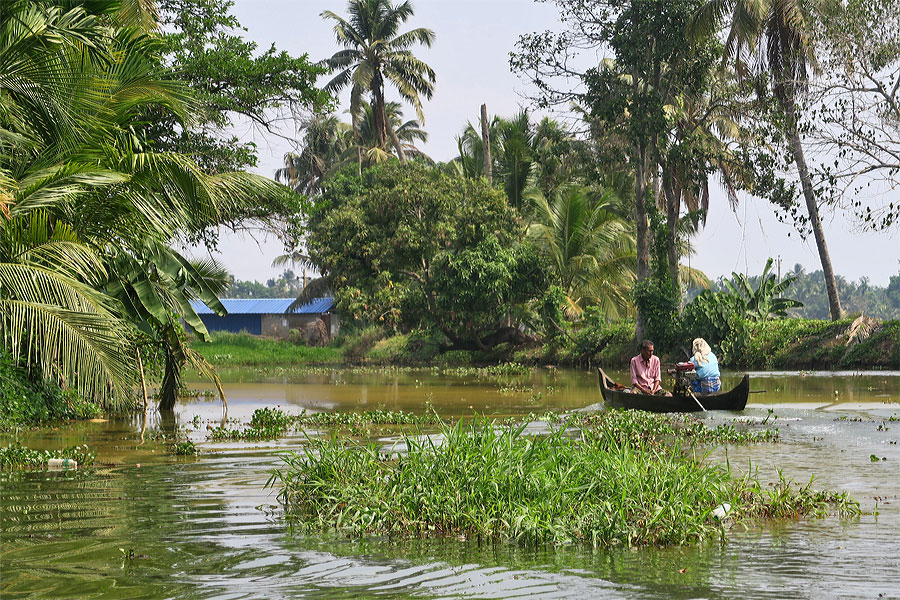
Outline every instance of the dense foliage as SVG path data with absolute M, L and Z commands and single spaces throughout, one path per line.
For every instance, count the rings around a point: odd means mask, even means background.
M 524 229 L 502 195 L 480 181 L 449 176 L 428 167 L 408 163 L 383 165 L 366 170 L 361 177 L 347 171 L 332 179 L 310 216 L 308 227 L 309 255 L 333 281 L 338 306 L 349 316 L 395 328 L 424 327 L 442 332 L 454 345 L 482 347 L 496 344 L 514 328 L 501 326 L 507 315 L 521 312 L 523 305 L 543 294 L 545 277 L 542 262 L 530 246 L 521 241 Z
M 203 337 L 207 330 L 188 302 L 198 297 L 214 310 L 224 312 L 219 300 L 226 273 L 212 261 L 190 261 L 172 247 L 221 223 L 257 214 L 261 206 L 289 205 L 290 191 L 263 177 L 240 172 L 207 173 L 189 155 L 159 150 L 147 116 L 159 110 L 185 125 L 191 122 L 194 101 L 187 86 L 176 80 L 164 66 L 155 16 L 144 3 L 69 3 L 13 1 L 5 3 L 0 29 L 0 61 L 5 65 L 0 84 L 0 193 L 3 202 L 0 226 L 0 336 L 13 361 L 22 365 L 34 380 L 51 380 L 112 405 L 123 404 L 144 376 L 143 361 L 161 364 L 161 407 L 171 408 L 182 385 L 181 372 L 187 362 L 203 369 L 206 363 L 187 346 L 181 323 L 182 319 Z

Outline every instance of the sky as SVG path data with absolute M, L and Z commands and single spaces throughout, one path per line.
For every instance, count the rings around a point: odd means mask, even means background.
M 526 97 L 531 87 L 509 71 L 508 56 L 520 34 L 560 28 L 555 4 L 529 0 L 414 0 L 415 14 L 402 31 L 417 27 L 430 27 L 437 36 L 432 48 L 416 47 L 414 53 L 433 68 L 437 75 L 434 97 L 423 102 L 428 142 L 419 146 L 435 160 L 448 161 L 456 156 L 456 138 L 468 120 L 476 124 L 481 104 L 486 103 L 490 114 L 508 117 L 529 106 Z M 783 273 L 800 263 L 808 272 L 821 269 L 814 239 L 801 240 L 791 225 L 778 222 L 768 201 L 744 195 L 733 212 L 720 190 L 713 193 L 706 226 L 693 240 L 697 252 L 685 262 L 705 272 L 712 280 L 737 272 L 759 275 L 769 257 L 780 260 Z M 236 0 L 233 12 L 247 31 L 243 34 L 264 49 L 272 44 L 295 55 L 307 53 L 313 61 L 328 57 L 339 49 L 333 37 L 332 23 L 319 17 L 324 9 L 346 16 L 346 0 Z M 873 285 L 886 286 L 890 276 L 900 274 L 900 233 L 860 231 L 842 211 L 823 213 L 826 239 L 835 273 L 855 282 L 866 276 Z M 284 270 L 270 267 L 273 259 L 284 252 L 279 241 L 261 235 L 227 234 L 222 237 L 218 253 L 213 255 L 239 279 L 265 281 Z M 255 141 L 259 147 L 259 163 L 256 172 L 271 177 L 282 164 L 283 155 L 291 150 L 290 142 L 240 124 L 235 131 L 243 139 Z M 348 89 L 338 98 L 344 111 L 349 101 Z M 413 107 L 404 106 L 406 118 L 414 118 Z M 388 100 L 400 98 L 388 88 Z

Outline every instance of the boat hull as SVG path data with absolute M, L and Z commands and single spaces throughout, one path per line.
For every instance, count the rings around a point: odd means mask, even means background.
M 698 412 L 704 410 L 717 410 L 740 411 L 745 408 L 749 393 L 749 376 L 745 375 L 739 383 L 732 390 L 703 394 L 695 394 L 697 401 L 689 395 L 685 396 L 661 396 L 632 393 L 628 391 L 614 389 L 615 382 L 606 375 L 603 370 L 598 368 L 598 375 L 600 383 L 601 392 L 604 402 L 613 407 L 654 412 Z

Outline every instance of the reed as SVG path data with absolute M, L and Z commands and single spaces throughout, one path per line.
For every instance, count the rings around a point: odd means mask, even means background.
M 440 442 L 433 436 L 403 436 L 408 451 L 400 456 L 386 452 L 378 444 L 359 444 L 338 438 L 311 441 L 299 452 L 285 453 L 284 468 L 274 471 L 268 485 L 280 487 L 279 497 L 291 522 L 311 529 L 336 529 L 350 535 L 449 536 L 496 540 L 514 540 L 523 544 L 656 545 L 689 544 L 725 535 L 723 525 L 712 512 L 725 502 L 732 506 L 728 519 L 738 521 L 769 516 L 822 516 L 834 502 L 839 512 L 851 514 L 859 508 L 845 496 L 816 492 L 809 487 L 782 487 L 774 494 L 749 477 L 735 477 L 724 467 L 706 464 L 667 431 L 640 431 L 641 417 L 628 417 L 591 428 L 576 429 L 564 426 L 545 436 L 525 435 L 527 422 L 511 428 L 479 419 L 440 427 Z

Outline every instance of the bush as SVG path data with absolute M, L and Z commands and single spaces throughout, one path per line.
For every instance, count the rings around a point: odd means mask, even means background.
M 572 351 L 572 358 L 574 362 L 593 361 L 600 355 L 601 361 L 605 363 L 610 359 L 615 359 L 622 353 L 624 348 L 632 341 L 634 333 L 634 321 L 625 320 L 614 323 L 609 323 L 597 307 L 588 307 L 584 312 L 579 329 L 574 336 Z
M 743 352 L 749 340 L 749 331 L 747 322 L 742 316 L 734 297 L 728 294 L 705 290 L 684 308 L 682 320 L 683 326 L 682 339 L 689 345 L 695 337 L 703 337 L 715 350 L 719 361 L 725 365 Z
M 363 357 L 377 342 L 385 337 L 385 332 L 380 328 L 374 325 L 365 328 L 355 333 L 347 334 L 343 339 L 342 349 L 345 358 L 349 360 L 361 360 Z
M 0 428 L 5 429 L 18 425 L 34 425 L 53 420 L 94 418 L 100 416 L 103 411 L 99 404 L 80 395 L 74 390 L 64 390 L 54 383 L 32 381 L 24 370 L 16 367 L 7 353 L 0 351 Z
M 680 294 L 673 284 L 667 277 L 653 277 L 636 283 L 633 289 L 635 303 L 645 320 L 645 338 L 652 340 L 658 350 L 669 351 L 681 344 L 681 329 L 679 325 L 681 321 L 679 316 Z

